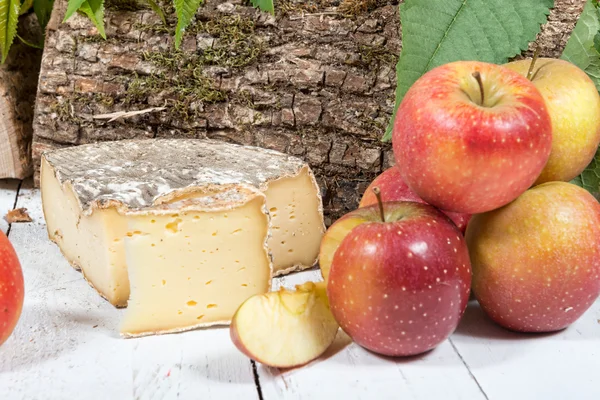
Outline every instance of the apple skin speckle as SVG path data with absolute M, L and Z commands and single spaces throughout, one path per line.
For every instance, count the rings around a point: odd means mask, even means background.
M 550 332 L 564 329 L 578 319 L 594 302 L 600 294 L 600 205 L 593 196 L 583 189 L 567 182 L 550 182 L 532 188 L 508 205 L 497 210 L 474 216 L 466 232 L 473 268 L 473 291 L 482 308 L 493 321 L 510 330 L 525 332 Z
M 374 180 L 365 191 L 359 205 L 360 208 L 378 203 L 373 188 L 378 187 L 381 192 L 383 202 L 398 201 L 409 201 L 428 204 L 410 189 L 402 179 L 399 168 L 395 166 L 388 169 L 374 179 Z M 469 214 L 449 212 L 443 211 L 457 226 L 464 235 L 470 216 Z
M 376 220 L 374 209 L 372 222 L 366 222 L 353 228 L 342 241 L 334 255 L 329 273 L 328 295 L 332 312 L 342 329 L 358 344 L 377 353 L 390 356 L 408 356 L 423 353 L 437 346 L 455 330 L 468 302 L 471 282 L 471 268 L 466 243 L 459 230 L 446 215 L 431 206 L 412 202 L 390 202 L 384 204 L 387 215 L 385 223 Z M 398 235 L 399 229 L 404 234 Z
M 502 66 L 472 61 L 460 61 L 446 64 L 429 71 L 416 81 L 401 101 L 394 124 L 393 148 L 396 161 L 402 177 L 410 189 L 426 202 L 443 210 L 471 214 L 489 211 L 509 203 L 530 187 L 536 180 L 548 160 L 552 144 L 552 124 L 544 99 L 534 84 L 519 74 Z M 486 99 L 482 105 L 479 85 L 472 75 L 476 70 L 481 74 Z
M 4 233 L 0 232 L 0 345 L 5 342 L 12 333 L 20 317 L 24 298 L 24 281 L 21 266 L 16 253 L 12 245 Z

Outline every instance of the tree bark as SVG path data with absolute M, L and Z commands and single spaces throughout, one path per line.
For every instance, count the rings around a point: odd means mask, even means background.
M 31 150 L 33 107 L 35 100 L 37 83 L 42 51 L 28 46 L 16 39 L 5 64 L 0 65 L 0 178 L 15 178 L 22 179 L 30 175 L 33 171 L 31 160 Z M 23 38 L 32 43 L 42 43 L 42 33 L 34 14 L 29 14 L 20 19 L 18 31 Z
M 107 42 L 99 39 L 96 31 L 86 19 L 78 15 L 61 25 L 66 1 L 57 0 L 48 33 L 42 66 L 34 126 L 33 158 L 37 169 L 41 153 L 48 149 L 105 140 L 132 138 L 175 137 L 211 138 L 275 149 L 306 159 L 315 171 L 323 193 L 328 224 L 357 205 L 363 191 L 376 175 L 394 163 L 390 145 L 380 142 L 392 112 L 395 94 L 395 66 L 401 47 L 398 2 L 381 0 L 323 0 L 312 2 L 300 0 L 275 1 L 276 17 L 262 13 L 239 0 L 206 0 L 186 34 L 179 52 L 173 50 L 174 15 L 167 9 L 168 27 L 164 26 L 156 14 L 131 0 L 108 4 L 106 12 Z M 556 56 L 560 54 L 583 5 L 584 0 L 557 0 L 555 8 L 539 39 L 543 55 Z M 149 112 L 112 121 L 97 115 L 140 110 Z

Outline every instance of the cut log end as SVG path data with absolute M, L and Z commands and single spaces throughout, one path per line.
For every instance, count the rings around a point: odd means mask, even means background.
M 5 64 L 0 65 L 0 178 L 13 178 L 22 179 L 30 176 L 33 172 L 31 153 L 33 110 L 35 101 L 38 77 L 42 53 L 41 50 L 30 47 L 16 40 L 13 45 Z M 37 22 L 36 15 L 32 13 L 21 18 L 19 22 L 19 34 L 28 41 L 34 43 L 42 43 L 42 32 Z

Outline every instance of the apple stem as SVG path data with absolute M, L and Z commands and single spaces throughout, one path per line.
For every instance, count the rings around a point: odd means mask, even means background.
M 479 71 L 475 71 L 472 75 L 476 80 L 478 84 L 480 89 L 481 101 L 481 105 L 485 104 L 484 103 L 485 98 L 484 97 L 484 89 L 482 80 L 481 75 Z
M 534 67 L 537 60 L 539 56 L 541 49 L 539 45 L 537 45 L 535 50 L 533 56 L 527 75 L 527 79 L 531 81 L 533 77 Z
M 379 187 L 375 187 L 374 186 L 373 191 L 377 199 L 378 204 L 380 212 L 380 217 L 381 215 L 382 222 L 385 222 L 385 217 L 383 203 L 381 195 L 381 191 L 380 191 Z

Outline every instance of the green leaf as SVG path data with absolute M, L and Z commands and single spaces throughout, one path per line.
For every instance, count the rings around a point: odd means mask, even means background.
M 396 111 L 405 94 L 415 81 L 426 72 L 436 67 L 453 61 L 464 60 L 474 60 L 502 64 L 528 47 L 529 42 L 535 39 L 553 4 L 554 0 L 406 0 L 400 7 L 403 47 L 397 66 Z M 383 140 L 390 141 L 395 112 Z
M 154 12 L 161 18 L 163 24 L 166 24 L 166 19 L 165 15 L 163 11 L 157 3 L 153 0 L 147 0 L 148 5 L 149 5 Z
M 582 174 L 573 179 L 571 183 L 575 184 L 585 189 L 594 195 L 598 199 L 600 200 L 600 148 L 596 153 L 594 158 L 590 164 L 582 173 Z
M 104 0 L 85 0 L 81 6 L 79 10 L 87 15 L 96 27 L 100 35 L 106 40 L 106 36 L 104 26 Z
M 26 13 L 31 9 L 33 2 L 33 0 L 23 0 L 21 6 L 19 15 L 22 15 Z
M 66 22 L 76 11 L 80 9 L 85 0 L 68 0 L 68 3 L 67 8 L 63 22 Z
M 19 14 L 21 6 L 20 0 L 0 0 L 0 41 L 1 63 L 4 63 L 7 57 L 16 34 Z
M 30 47 L 43 50 L 43 44 L 37 44 L 30 42 L 27 40 L 23 38 L 17 33 L 16 36 L 22 43 Z
M 254 7 L 258 7 L 261 10 L 265 12 L 270 12 L 268 13 L 274 14 L 274 9 L 273 0 L 252 0 L 251 2 Z
M 50 18 L 54 3 L 54 0 L 33 0 L 33 7 L 39 23 L 43 31 L 45 31 L 46 26 Z
M 176 28 L 175 43 L 176 50 L 178 49 L 181 43 L 185 30 L 202 2 L 202 0 L 174 0 L 174 4 L 178 20 Z
M 600 89 L 600 54 L 599 49 L 595 46 L 600 46 L 598 37 L 600 29 L 600 25 L 599 10 L 593 1 L 588 1 L 585 5 L 581 15 L 569 39 L 561 57 L 563 59 L 574 64 L 586 72 L 594 82 L 599 91 Z

